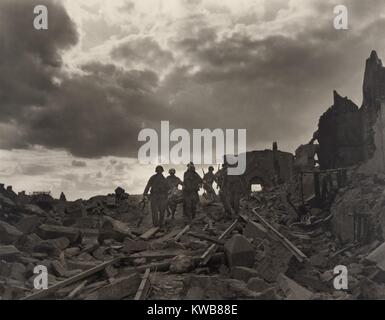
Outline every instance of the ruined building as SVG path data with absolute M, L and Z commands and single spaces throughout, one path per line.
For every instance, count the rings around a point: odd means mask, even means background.
M 382 64 L 375 51 L 372 52 L 366 63 L 363 86 L 363 101 L 361 109 L 346 97 L 342 98 L 335 90 L 334 95 L 334 103 L 321 117 L 319 121 L 318 130 L 315 135 L 319 143 L 319 161 L 321 169 L 330 169 L 353 166 L 365 163 L 361 168 L 366 172 L 385 171 L 385 160 L 383 147 L 384 141 L 383 123 L 385 104 L 385 69 Z
M 290 153 L 277 150 L 264 150 L 260 151 L 256 151 L 248 152 L 246 158 L 246 171 L 244 175 L 245 180 L 249 187 L 254 184 L 259 184 L 264 188 L 270 188 L 278 184 L 282 184 L 291 180 L 293 176 L 293 170 L 294 156 Z
M 343 98 L 334 90 L 334 103 L 321 117 L 319 121 L 319 128 L 317 133 L 317 137 L 319 144 L 319 163 L 321 169 L 328 169 L 345 167 L 357 164 L 363 160 L 363 145 L 362 122 L 361 113 L 358 107 L 350 100 L 347 97 Z

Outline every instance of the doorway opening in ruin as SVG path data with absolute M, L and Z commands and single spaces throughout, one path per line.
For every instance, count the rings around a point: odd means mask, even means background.
M 264 186 L 264 182 L 260 177 L 256 176 L 249 180 L 250 191 L 253 192 L 261 192 L 263 190 Z

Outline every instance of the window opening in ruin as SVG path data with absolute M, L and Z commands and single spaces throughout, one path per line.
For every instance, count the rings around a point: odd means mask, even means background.
M 262 187 L 261 184 L 252 184 L 251 187 L 251 191 L 254 192 L 260 192 L 262 191 Z

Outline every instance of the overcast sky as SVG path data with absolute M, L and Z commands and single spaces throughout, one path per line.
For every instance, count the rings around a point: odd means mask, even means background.
M 293 152 L 297 146 L 308 141 L 316 129 L 319 117 L 332 103 L 332 93 L 334 89 L 361 106 L 364 63 L 373 48 L 385 59 L 385 2 L 381 0 L 188 0 L 61 0 L 0 0 L 0 180 L 6 184 L 12 184 L 17 191 L 51 190 L 56 197 L 62 190 L 72 199 L 111 192 L 119 184 L 132 193 L 141 192 L 153 168 L 136 164 L 138 148 L 137 136 L 141 128 L 159 126 L 161 120 L 169 120 L 174 128 L 212 128 L 247 129 L 248 150 L 271 148 L 272 141 L 277 141 L 281 150 Z M 33 28 L 33 7 L 38 4 L 46 4 L 49 11 L 49 30 L 39 32 Z M 345 4 L 349 11 L 349 30 L 333 29 L 334 7 L 338 4 Z

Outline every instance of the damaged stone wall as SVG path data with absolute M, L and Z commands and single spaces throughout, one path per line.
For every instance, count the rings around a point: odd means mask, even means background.
M 370 143 L 366 146 L 370 146 L 370 150 L 373 149 L 371 157 L 360 167 L 360 173 L 372 174 L 378 172 L 385 172 L 385 152 L 384 148 L 385 138 L 384 122 L 385 116 L 385 101 L 382 101 L 379 106 L 379 109 L 376 114 L 377 118 L 375 124 L 371 128 L 372 132 L 372 136 L 370 138 Z M 370 144 L 373 143 L 373 145 Z
M 357 164 L 363 160 L 362 137 L 362 123 L 361 114 L 358 107 L 350 100 L 347 97 L 343 98 L 334 90 L 334 104 L 320 117 L 318 133 L 319 149 L 319 161 L 321 170 L 346 167 Z
M 365 71 L 363 85 L 363 100 L 362 107 L 358 108 L 348 97 L 343 98 L 334 90 L 334 104 L 321 116 L 316 137 L 320 144 L 319 157 L 320 165 L 321 169 L 328 169 L 352 166 L 365 163 L 361 169 L 361 173 L 373 173 L 385 170 L 384 139 L 384 125 L 383 121 L 385 114 L 385 69 L 376 52 L 372 51 L 371 55 L 366 61 Z
M 276 151 L 270 150 L 264 150 L 262 151 L 256 151 L 248 152 L 246 156 L 246 171 L 244 175 L 245 180 L 251 188 L 251 184 L 256 183 L 260 184 L 265 188 L 272 188 L 275 184 L 289 182 L 293 177 L 294 156 L 290 153 L 277 150 Z

